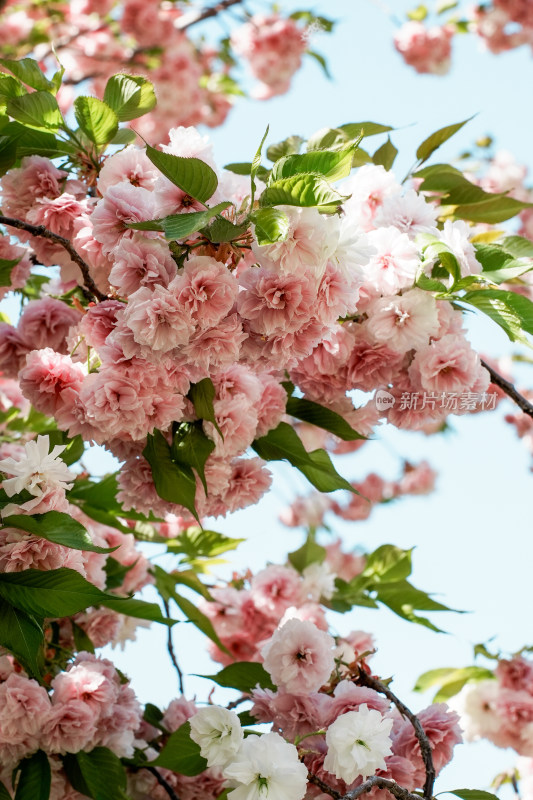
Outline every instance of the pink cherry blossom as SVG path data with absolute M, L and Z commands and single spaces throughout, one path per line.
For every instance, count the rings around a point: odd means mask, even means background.
M 320 630 L 310 622 L 293 619 L 287 621 L 277 630 L 269 641 L 262 649 L 264 666 L 278 687 L 294 694 L 308 694 L 317 690 L 328 680 L 334 667 L 333 647 L 335 640 L 327 633 Z

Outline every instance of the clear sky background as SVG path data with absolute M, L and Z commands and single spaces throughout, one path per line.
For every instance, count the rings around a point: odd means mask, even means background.
M 433 438 L 385 427 L 356 454 L 336 459 L 337 468 L 345 477 L 358 480 L 373 470 L 388 478 L 398 478 L 403 456 L 415 462 L 426 458 L 439 473 L 436 492 L 427 497 L 408 498 L 375 509 L 369 521 L 335 526 L 347 545 L 371 550 L 386 542 L 407 548 L 415 545 L 413 583 L 454 608 L 471 612 L 463 615 L 437 614 L 432 619 L 450 634 L 437 634 L 398 619 L 388 610 L 355 609 L 345 616 L 332 615 L 332 623 L 340 633 L 359 628 L 375 633 L 379 651 L 373 663 L 382 676 L 394 676 L 393 689 L 416 710 L 431 698 L 409 693 L 418 675 L 431 668 L 472 664 L 472 645 L 496 636 L 495 645 L 511 652 L 533 642 L 531 615 L 533 548 L 531 517 L 533 483 L 530 454 L 502 418 L 513 409 L 508 402 L 498 412 L 451 418 L 453 433 Z M 420 76 L 406 66 L 392 48 L 393 23 L 381 7 L 368 0 L 316 0 L 314 10 L 339 21 L 334 35 L 318 35 L 312 47 L 325 55 L 334 79 L 328 82 L 314 60 L 307 58 L 288 95 L 263 103 L 239 99 L 224 128 L 210 132 L 218 165 L 251 159 L 268 123 L 271 143 L 297 133 L 307 137 L 319 128 L 370 119 L 399 127 L 391 136 L 399 150 L 397 173 L 401 178 L 413 161 L 417 144 L 435 129 L 477 114 L 474 120 L 440 151 L 439 160 L 452 159 L 480 136 L 491 133 L 499 145 L 533 168 L 531 151 L 533 59 L 526 49 L 496 57 L 481 51 L 475 37 L 455 37 L 453 68 L 447 77 Z M 284 466 L 276 468 L 273 492 L 259 505 L 215 524 L 219 531 L 248 538 L 232 559 L 232 567 L 260 568 L 269 560 L 277 562 L 302 543 L 302 532 L 281 527 L 275 520 L 294 490 L 307 491 L 306 483 Z M 165 706 L 177 693 L 176 677 L 169 665 L 162 629 L 140 630 L 137 642 L 111 656 L 132 679 L 141 700 Z M 441 775 L 438 789 L 487 788 L 496 773 L 514 764 L 514 753 L 483 743 L 458 747 L 454 761 Z M 178 659 L 187 673 L 209 674 L 217 671 L 205 654 L 204 639 L 188 624 L 173 629 Z M 500 356 L 516 351 L 495 324 L 474 318 L 469 327 L 473 346 L 488 355 Z M 187 693 L 204 700 L 211 685 L 200 678 L 188 677 Z M 109 463 L 96 451 L 90 460 L 96 471 L 105 472 Z M 401 0 L 390 0 L 397 16 L 411 5 Z M 294 10 L 307 4 L 281 0 L 281 10 Z M 207 35 L 218 35 L 218 21 L 206 26 Z M 220 690 L 215 695 L 221 702 L 232 696 Z M 533 374 L 524 373 L 524 382 L 533 385 Z M 170 568 L 172 563 L 165 557 L 157 562 Z M 377 138 L 369 143 L 374 150 L 382 142 Z

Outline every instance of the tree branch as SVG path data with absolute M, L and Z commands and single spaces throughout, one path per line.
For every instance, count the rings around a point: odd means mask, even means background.
M 533 418 L 533 405 L 521 394 L 517 390 L 514 385 L 494 370 L 488 363 L 481 359 L 481 364 L 489 373 L 491 378 L 491 382 L 503 390 L 519 407 L 524 413 Z
M 395 781 L 378 776 L 373 776 L 365 781 L 364 783 L 347 793 L 341 800 L 353 800 L 370 791 L 375 787 L 387 790 L 398 800 L 420 800 L 420 796 L 412 793 L 395 782 Z
M 73 247 L 69 240 L 49 230 L 42 225 L 35 226 L 18 219 L 11 218 L 0 215 L 0 223 L 15 228 L 26 231 L 34 236 L 48 239 L 63 247 L 69 254 L 71 258 L 79 267 L 81 271 L 86 289 L 81 288 L 86 298 L 91 301 L 95 298 L 102 301 L 107 299 L 106 295 L 99 290 L 91 277 L 89 265 L 85 262 Z
M 431 744 L 417 716 L 410 711 L 407 707 L 385 684 L 369 675 L 363 668 L 359 667 L 357 679 L 358 684 L 371 688 L 387 697 L 396 707 L 402 716 L 406 717 L 414 728 L 415 734 L 420 746 L 421 755 L 425 766 L 426 778 L 423 790 L 425 800 L 432 800 L 434 783 L 436 777 L 432 754 Z M 412 797 L 407 790 L 401 790 L 407 794 L 402 795 L 394 794 L 401 800 L 409 800 L 408 796 Z M 370 791 L 371 786 L 363 791 Z M 389 790 L 393 793 L 391 787 L 386 786 Z M 394 784 L 394 781 L 388 783 Z
M 322 792 L 330 795 L 335 800 L 342 800 L 342 795 L 338 791 L 334 789 L 317 776 L 312 773 L 308 771 L 308 782 L 313 784 L 319 788 L 320 788 Z
M 156 768 L 148 766 L 142 767 L 153 774 L 159 784 L 164 788 L 168 795 L 171 800 L 180 800 L 180 799 L 168 782 L 165 779 Z
M 204 8 L 189 14 L 185 14 L 176 24 L 177 29 L 183 31 L 200 22 L 211 17 L 213 17 L 229 8 L 242 2 L 244 0 L 222 0 L 213 6 Z
M 183 674 L 179 666 L 174 650 L 172 638 L 172 630 L 169 626 L 167 633 L 167 650 L 173 665 L 178 675 L 179 687 L 180 693 L 184 695 L 184 683 Z M 166 615 L 170 619 L 170 608 L 168 603 L 165 599 L 163 602 Z

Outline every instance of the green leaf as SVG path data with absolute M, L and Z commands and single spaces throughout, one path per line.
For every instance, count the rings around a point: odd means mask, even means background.
M 474 245 L 476 253 L 476 258 L 482 266 L 483 272 L 490 272 L 499 270 L 505 266 L 506 262 L 514 260 L 512 254 L 505 250 L 503 246 L 499 244 L 494 244 L 476 243 Z
M 261 207 L 280 205 L 286 205 L 302 207 L 314 207 L 333 204 L 338 205 L 344 202 L 347 198 L 334 189 L 325 179 L 318 175 L 312 174 L 303 174 L 281 179 L 270 184 L 263 192 L 260 198 Z
M 190 467 L 178 465 L 172 459 L 170 447 L 162 433 L 156 429 L 153 435 L 148 433 L 146 446 L 143 451 L 143 455 L 150 465 L 155 487 L 158 495 L 168 502 L 184 506 L 198 521 L 198 517 L 195 506 L 196 482 L 193 471 Z
M 131 598 L 121 598 L 101 591 L 75 571 L 67 568 L 61 568 L 53 570 L 45 571 L 29 569 L 19 573 L 0 573 L 0 596 L 8 600 L 13 606 L 31 615 L 54 618 L 69 616 L 80 612 L 91 606 L 103 605 L 125 615 L 172 625 L 175 621 L 164 618 L 158 605 Z
M 53 132 L 57 132 L 63 121 L 57 101 L 54 96 L 43 90 L 19 97 L 10 98 L 7 103 L 7 113 L 15 120 L 24 125 L 37 130 Z
M 494 673 L 485 668 L 476 666 L 461 668 L 449 668 L 433 670 L 425 673 L 418 678 L 413 691 L 424 691 L 432 686 L 440 686 L 439 690 L 431 702 L 444 702 L 459 693 L 464 686 L 470 682 L 476 682 L 495 678 Z
M 210 242 L 217 243 L 230 242 L 236 240 L 248 230 L 249 226 L 247 222 L 241 225 L 234 224 L 229 220 L 221 216 L 217 216 L 208 226 L 202 228 L 201 232 Z
M 289 397 L 287 401 L 286 413 L 301 420 L 326 430 L 337 436 L 344 441 L 353 441 L 366 438 L 351 427 L 341 415 L 313 401 L 301 398 L 293 397 Z
M 210 619 L 202 612 L 198 608 L 194 603 L 176 592 L 172 590 L 172 598 L 189 621 L 205 635 L 219 648 L 227 654 L 230 655 L 228 650 L 223 644 L 217 634 Z
M 311 173 L 321 175 L 329 181 L 333 182 L 348 176 L 351 172 L 353 156 L 357 145 L 354 141 L 347 147 L 337 150 L 315 150 L 302 155 L 289 155 L 282 158 L 274 164 L 268 186 L 284 178 Z
M 49 761 L 47 756 L 41 749 L 30 757 L 23 760 L 19 765 L 20 769 L 20 773 L 17 784 L 14 800 L 48 800 L 50 794 L 51 780 L 51 770 Z
M 196 527 L 189 527 L 177 537 L 168 541 L 167 549 L 172 552 L 180 553 L 185 555 L 189 561 L 195 561 L 200 558 L 213 558 L 236 548 L 244 539 L 230 538 L 221 533 Z
M 426 161 L 439 147 L 456 133 L 474 117 L 470 117 L 464 121 L 441 128 L 432 134 L 420 144 L 416 152 L 416 157 L 422 163 Z
M 215 427 L 221 436 L 222 435 L 217 423 L 215 415 L 213 402 L 215 397 L 215 389 L 211 378 L 205 378 L 197 383 L 192 385 L 187 396 L 193 404 L 195 412 L 198 418 L 211 422 Z
M 21 259 L 20 258 L 16 259 L 0 259 L 0 287 L 7 287 L 11 286 L 11 274 L 14 267 L 19 263 Z
M 17 158 L 17 149 L 16 142 L 10 137 L 4 136 L 0 136 L 0 175 L 4 175 L 15 163 Z
M 428 12 L 426 5 L 419 5 L 418 7 L 412 10 L 407 12 L 407 17 L 412 20 L 418 21 L 422 21 L 426 19 Z
M 156 587 L 160 595 L 167 601 L 172 598 L 176 584 L 181 584 L 186 586 L 211 602 L 212 598 L 207 588 L 200 580 L 195 571 L 191 569 L 176 571 L 169 573 L 157 565 L 152 569 L 156 582 Z
M 205 435 L 202 426 L 202 422 L 196 423 L 181 423 L 178 428 L 173 437 L 171 448 L 171 454 L 174 461 L 180 464 L 192 467 L 201 479 L 206 495 L 208 490 L 205 475 L 205 465 L 208 458 L 215 448 L 215 443 Z
M 72 619 L 71 621 L 73 637 L 76 650 L 79 652 L 83 651 L 95 654 L 95 649 L 93 643 L 81 626 L 80 626 Z
M 417 615 L 414 611 L 451 611 L 453 610 L 434 600 L 426 593 L 413 587 L 408 581 L 395 581 L 390 583 L 380 583 L 376 585 L 377 600 L 390 608 L 395 614 L 408 621 L 419 624 L 436 632 L 444 632 L 425 618 Z M 462 613 L 457 611 L 454 613 Z
M 93 97 L 77 97 L 74 102 L 74 112 L 76 120 L 80 128 L 92 142 L 98 146 L 106 145 L 114 138 L 117 133 L 119 120 L 115 112 L 103 101 Z
M 533 242 L 529 239 L 520 236 L 512 235 L 514 236 L 509 236 L 503 239 L 502 243 L 502 247 L 515 258 L 529 257 L 529 258 L 533 257 Z
M 493 198 L 475 203 L 460 205 L 454 210 L 454 216 L 457 218 L 474 222 L 481 222 L 491 224 L 499 223 L 507 220 L 515 216 L 524 209 L 533 207 L 533 203 L 525 203 L 508 196 L 497 196 Z
M 39 67 L 36 61 L 29 58 L 25 58 L 18 60 L 13 60 L 0 58 L 0 64 L 11 72 L 17 78 L 23 83 L 34 89 L 50 92 L 54 91 L 55 88 L 52 82 L 48 80 Z
M 366 121 L 367 122 L 351 123 L 340 125 L 339 129 L 345 133 L 350 138 L 357 138 L 362 133 L 363 137 L 365 138 L 395 130 L 392 126 Z
M 74 788 L 82 794 L 86 795 L 94 800 L 109 800 L 110 796 L 118 800 L 124 797 L 127 783 L 126 771 L 120 760 L 112 751 L 105 747 L 97 747 L 89 752 L 80 751 L 75 754 L 68 754 L 63 760 L 65 769 L 70 782 Z
M 222 687 L 236 689 L 242 692 L 249 693 L 258 685 L 264 689 L 269 689 L 275 692 L 276 688 L 269 674 L 262 665 L 256 662 L 239 661 L 224 668 L 216 674 L 200 676 L 213 682 Z
M 17 79 L 5 73 L 0 73 L 0 97 L 2 97 L 2 105 L 5 110 L 5 105 L 8 97 L 18 97 L 27 93 L 25 89 Z M 7 124 L 7 119 L 4 123 Z
M 189 776 L 194 776 L 199 774 L 207 768 L 207 762 L 200 754 L 200 747 L 190 738 L 190 722 L 185 722 L 179 729 L 171 734 L 159 755 L 155 761 L 149 762 L 149 766 L 162 767 L 173 771 L 179 774 Z
M 405 580 L 412 573 L 412 565 L 411 561 L 412 549 L 404 550 L 393 545 L 385 544 L 376 549 L 373 553 L 368 554 L 363 575 L 384 582 L 392 582 Z
M 302 472 L 315 488 L 322 492 L 330 492 L 339 489 L 344 489 L 355 492 L 351 484 L 337 473 L 327 452 L 319 449 L 307 453 L 296 431 L 288 424 L 283 421 L 266 435 L 254 441 L 252 446 L 259 456 L 267 461 L 280 460 L 286 460 Z
M 137 139 L 137 134 L 132 130 L 127 128 L 119 129 L 113 138 L 110 142 L 110 144 L 115 145 L 127 145 L 132 143 Z
M 256 186 L 255 179 L 261 167 L 261 163 L 262 149 L 269 131 L 269 126 L 267 126 L 259 146 L 252 161 L 250 173 L 251 179 L 251 191 L 250 208 L 254 208 L 254 201 L 256 190 Z
M 252 216 L 252 221 L 254 224 L 254 231 L 257 241 L 260 246 L 286 240 L 290 227 L 289 219 L 283 211 L 275 208 L 264 208 L 256 211 Z
M 83 525 L 66 513 L 50 511 L 43 514 L 29 515 L 12 515 L 3 520 L 4 525 L 28 532 L 33 535 L 72 549 L 95 552 L 104 554 L 114 552 L 119 547 L 105 548 L 93 544 L 91 537 Z
M 288 137 L 283 141 L 269 146 L 266 151 L 267 157 L 270 161 L 275 162 L 285 156 L 299 153 L 304 140 L 303 136 L 293 135 Z
M 313 537 L 308 536 L 306 542 L 298 549 L 288 554 L 288 559 L 291 564 L 298 572 L 302 573 L 305 568 L 311 564 L 316 563 L 320 564 L 324 562 L 327 552 L 325 548 L 316 543 Z
M 1 781 L 0 784 L 0 800 L 12 800 L 12 798 L 10 794 L 3 783 Z
M 397 148 L 394 146 L 389 137 L 386 142 L 374 153 L 372 160 L 374 164 L 383 166 L 388 171 L 391 169 L 393 165 L 398 152 Z
M 483 289 L 475 291 L 471 291 L 456 299 L 474 307 L 483 312 L 499 325 L 507 334 L 511 341 L 520 341 L 529 342 L 523 335 L 522 331 L 533 335 L 533 302 L 526 297 L 513 292 L 496 289 Z
M 111 77 L 107 82 L 104 93 L 104 102 L 113 109 L 121 123 L 138 118 L 151 111 L 156 106 L 156 98 L 153 85 L 150 81 L 143 77 L 124 74 L 119 74 Z
M 44 637 L 42 627 L 34 617 L 10 605 L 4 600 L 0 598 L 0 645 L 10 651 L 28 672 L 34 677 L 40 677 L 43 661 L 43 653 Z
M 235 174 L 242 175 L 246 176 L 251 174 L 252 162 L 239 162 L 237 163 L 232 163 L 225 165 L 224 169 L 234 173 Z
M 108 590 L 120 587 L 129 571 L 134 567 L 136 562 L 130 565 L 124 565 L 112 557 L 111 556 L 106 559 L 104 570 L 106 574 L 106 589 Z
M 143 719 L 147 722 L 154 727 L 159 728 L 161 727 L 161 722 L 163 718 L 163 713 L 158 707 L 151 703 L 146 703 L 144 707 Z
M 442 793 L 454 794 L 462 800 L 498 800 L 498 796 L 486 791 L 474 789 L 457 789 L 455 790 L 448 790 Z
M 332 76 L 329 70 L 325 57 L 321 54 L 315 51 L 310 50 L 306 50 L 306 54 L 310 56 L 315 59 L 328 79 L 331 80 Z
M 495 198 L 504 198 L 505 194 L 495 194 L 486 192 L 479 186 L 472 183 L 458 170 L 446 164 L 438 164 L 416 171 L 415 177 L 424 179 L 419 189 L 422 191 L 443 193 L 445 204 L 457 205 L 466 204 L 476 204 L 487 201 L 493 202 Z
M 212 218 L 231 205 L 229 202 L 223 202 L 206 211 L 195 212 L 170 215 L 164 218 L 156 220 L 137 223 L 130 223 L 126 227 L 136 230 L 153 230 L 164 231 L 166 239 L 173 240 L 177 240 L 182 239 L 199 230 L 205 226 Z
M 168 179 L 188 195 L 205 205 L 215 192 L 218 185 L 218 179 L 215 172 L 209 165 L 197 158 L 187 158 L 159 151 L 147 144 L 146 154 L 152 162 Z

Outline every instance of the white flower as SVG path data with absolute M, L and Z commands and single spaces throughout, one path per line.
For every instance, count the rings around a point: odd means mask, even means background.
M 0 471 L 16 477 L 4 479 L 2 486 L 9 498 L 25 490 L 35 497 L 43 496 L 44 491 L 52 488 L 66 490 L 72 488 L 72 482 L 75 476 L 58 456 L 66 449 L 66 445 L 56 445 L 49 454 L 49 435 L 39 435 L 36 440 L 29 441 L 24 446 L 24 455 L 15 458 L 11 457 L 0 460 Z
M 443 227 L 443 230 L 439 232 L 439 238 L 448 246 L 450 250 L 457 259 L 462 277 L 478 274 L 482 271 L 481 264 L 477 261 L 474 247 L 469 239 L 473 229 L 462 220 L 455 220 L 457 221 L 446 220 Z
M 489 738 L 500 731 L 502 726 L 502 720 L 496 710 L 496 702 L 499 696 L 500 688 L 498 681 L 491 679 L 466 685 L 456 696 L 450 699 L 449 706 L 459 714 L 466 741 L 474 741 L 481 738 Z
M 426 201 L 424 197 L 418 194 L 413 190 L 409 190 L 402 195 L 396 194 L 385 198 L 382 205 L 377 211 L 374 218 L 375 227 L 382 227 L 393 226 L 402 232 L 412 237 L 419 233 L 437 233 L 436 223 L 437 213 L 436 207 Z
M 386 765 L 384 760 L 385 756 L 391 755 L 391 742 L 390 733 L 393 723 L 393 719 L 386 719 L 378 710 L 370 709 L 365 702 L 355 711 L 350 711 L 338 717 L 328 729 L 326 735 L 326 742 L 328 749 L 324 762 L 324 769 L 350 785 L 359 775 L 364 779 L 376 773 L 376 769 L 384 769 Z
M 303 570 L 302 577 L 303 577 L 302 590 L 303 594 L 316 602 L 320 602 L 321 596 L 325 599 L 331 599 L 335 590 L 335 581 L 336 575 L 331 570 L 327 563 L 320 564 L 315 562 L 309 565 Z
M 245 739 L 234 761 L 223 770 L 224 777 L 230 780 L 236 788 L 230 793 L 231 800 L 302 800 L 307 790 L 307 768 L 299 760 L 296 747 L 282 739 L 276 732 L 260 736 L 252 735 Z
M 232 711 L 216 706 L 209 706 L 199 710 L 190 720 L 191 732 L 191 739 L 200 746 L 201 755 L 207 760 L 209 767 L 217 766 L 223 767 L 236 756 L 243 741 L 243 733 L 238 716 Z

